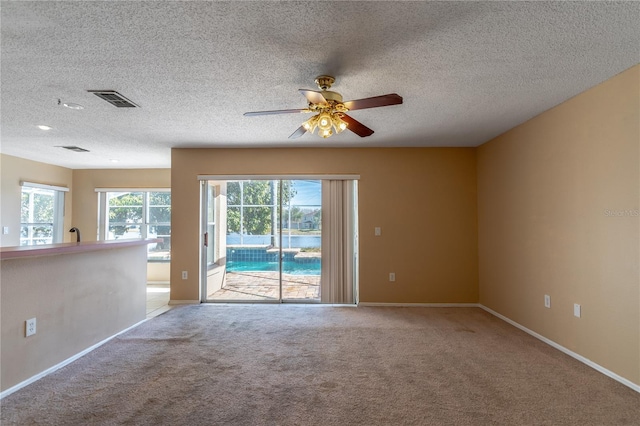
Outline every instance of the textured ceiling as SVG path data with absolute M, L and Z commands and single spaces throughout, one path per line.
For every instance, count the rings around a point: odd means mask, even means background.
M 1 153 L 72 168 L 169 167 L 171 147 L 339 147 L 476 146 L 640 62 L 640 2 L 138 2 L 10 2 L 1 2 Z M 287 138 L 307 116 L 296 114 L 244 118 L 245 111 L 304 108 L 307 102 L 296 89 L 315 89 L 314 77 L 328 73 L 337 76 L 333 88 L 349 100 L 396 92 L 405 98 L 403 105 L 356 111 L 350 115 L 376 131 L 372 136 L 363 139 L 348 131 L 325 140 L 309 133 L 294 141 Z M 115 89 L 141 108 L 118 109 L 86 91 L 94 89 Z M 71 110 L 58 105 L 58 100 L 84 105 L 84 110 Z M 82 154 L 62 149 L 59 145 L 76 145 L 91 151 Z M 38 130 L 38 123 L 54 127 L 51 131 Z

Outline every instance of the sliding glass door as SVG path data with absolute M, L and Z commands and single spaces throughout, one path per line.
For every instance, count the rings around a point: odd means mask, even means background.
M 279 234 L 282 260 L 281 268 L 282 300 L 292 300 L 319 301 L 320 296 L 322 228 L 321 180 L 286 180 L 281 182 L 282 192 L 282 204 L 279 224 L 281 225 Z
M 205 301 L 279 302 L 284 301 L 318 302 L 320 298 L 321 256 L 321 219 L 322 215 L 321 194 L 321 182 L 312 180 L 237 180 L 203 181 L 203 222 L 203 269 L 202 277 Z M 210 226 L 214 218 L 215 227 Z
M 244 181 L 227 181 L 226 262 L 226 274 L 223 289 L 211 297 L 212 300 L 280 301 L 279 251 L 277 227 L 280 192 L 280 186 L 278 180 L 246 180 Z

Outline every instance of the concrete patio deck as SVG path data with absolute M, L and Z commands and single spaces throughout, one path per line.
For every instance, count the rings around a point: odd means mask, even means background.
M 279 276 L 278 272 L 232 272 L 226 271 L 224 286 L 219 290 L 207 296 L 209 300 L 278 300 L 279 286 Z M 311 301 L 320 299 L 320 275 L 297 275 L 283 274 L 282 291 L 282 299 L 305 300 Z

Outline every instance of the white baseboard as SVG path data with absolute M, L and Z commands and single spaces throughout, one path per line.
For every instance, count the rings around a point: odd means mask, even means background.
M 636 384 L 625 378 L 588 359 L 545 337 L 525 327 L 505 316 L 481 304 L 477 305 L 482 309 L 508 323 L 545 343 L 566 354 L 605 375 L 640 393 L 640 385 Z
M 447 308 L 452 307 L 459 308 L 480 307 L 480 305 L 476 303 L 396 303 L 374 302 L 359 302 L 357 306 L 370 307 L 432 307 L 440 307 Z
M 87 354 L 111 340 L 116 337 L 130 330 L 147 321 L 147 318 L 103 340 L 67 359 L 55 365 L 4 391 L 0 392 L 0 399 L 1 399 L 34 382 L 48 375 L 65 366 Z
M 202 302 L 199 300 L 171 300 L 167 303 L 170 305 L 182 305 L 195 304 L 199 304 Z

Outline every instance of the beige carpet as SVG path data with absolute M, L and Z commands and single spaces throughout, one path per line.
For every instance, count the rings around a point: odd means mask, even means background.
M 161 425 L 592 425 L 640 425 L 640 394 L 618 383 L 477 308 L 362 308 L 280 305 L 196 305 L 175 308 L 118 337 L 75 362 L 1 400 L 1 425 Z

